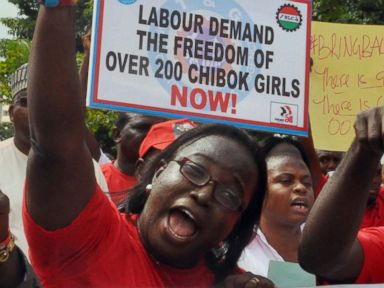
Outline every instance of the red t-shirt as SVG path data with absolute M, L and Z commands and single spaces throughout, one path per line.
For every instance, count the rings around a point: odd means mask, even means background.
M 315 189 L 315 199 L 317 198 L 320 193 L 322 189 L 325 185 L 327 183 L 328 179 L 326 176 L 322 175 L 321 176 L 317 189 Z
M 148 255 L 141 242 L 134 222 L 128 219 L 126 214 L 119 213 L 112 202 L 104 195 L 100 188 L 97 188 L 95 193 L 85 208 L 69 226 L 53 231 L 47 231 L 34 222 L 27 211 L 25 200 L 23 204 L 23 217 L 26 234 L 30 249 L 29 253 L 32 264 L 44 287 L 171 287 L 208 287 L 212 286 L 214 278 L 212 273 L 203 261 L 193 268 L 187 269 L 178 269 L 157 263 Z
M 362 222 L 361 228 L 373 227 L 382 226 L 384 225 L 384 189 L 380 187 L 380 191 L 376 199 L 375 203 L 373 207 L 366 208 Z
M 123 200 L 127 197 L 127 191 L 135 185 L 136 185 L 137 181 L 135 177 L 127 175 L 123 173 L 115 167 L 114 163 L 111 162 L 101 165 L 101 169 L 103 173 L 108 186 L 110 196 L 112 200 L 115 204 L 119 204 Z
M 384 283 L 384 226 L 380 227 L 376 227 L 366 228 L 359 231 L 358 235 L 358 239 L 362 247 L 364 255 L 364 260 L 362 269 L 358 278 L 355 283 L 359 284 L 378 283 Z
M 365 284 L 384 283 L 384 226 L 380 227 L 373 227 L 362 229 L 359 232 L 357 238 L 360 243 L 363 250 L 364 258 L 363 262 L 363 266 L 358 277 L 355 281 L 355 284 Z M 319 277 L 317 277 L 317 285 L 330 285 L 332 282 L 326 280 Z

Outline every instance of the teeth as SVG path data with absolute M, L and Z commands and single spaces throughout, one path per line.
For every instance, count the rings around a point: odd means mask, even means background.
M 307 206 L 303 203 L 293 203 L 293 205 L 298 207 L 302 209 L 306 208 Z
M 180 210 L 184 215 L 193 220 L 194 220 L 192 216 L 189 212 L 190 211 L 182 210 L 184 209 Z

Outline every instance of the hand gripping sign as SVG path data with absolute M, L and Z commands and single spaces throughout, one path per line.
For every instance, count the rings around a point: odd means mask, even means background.
M 310 17 L 311 13 L 310 0 L 290 1 L 240 0 L 236 1 L 204 0 L 189 1 L 185 0 L 139 0 L 135 1 L 111 0 L 95 0 L 93 37 L 88 96 L 88 103 L 90 107 L 155 114 L 174 118 L 185 117 L 204 122 L 220 122 L 245 128 L 307 136 Z

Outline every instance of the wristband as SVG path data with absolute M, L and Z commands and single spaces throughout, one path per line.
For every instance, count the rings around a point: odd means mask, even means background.
M 14 236 L 9 232 L 8 231 L 8 236 L 4 241 L 0 242 L 0 263 L 2 263 L 6 262 L 9 258 L 10 254 L 13 250 L 15 247 Z
M 38 0 L 38 3 L 50 8 L 56 7 L 67 6 L 73 6 L 77 4 L 78 2 L 78 0 Z

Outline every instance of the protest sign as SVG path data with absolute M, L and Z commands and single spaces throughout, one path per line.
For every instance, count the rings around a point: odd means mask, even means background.
M 226 123 L 246 128 L 300 135 L 307 135 L 309 51 L 310 19 L 311 9 L 309 0 L 285 1 L 244 0 L 230 1 L 206 0 L 187 1 L 183 0 L 113 0 L 107 1 L 99 0 L 94 3 L 94 24 L 88 95 L 88 105 L 92 107 L 155 114 L 170 117 L 187 117 L 197 121 Z
M 313 135 L 316 148 L 335 151 L 346 151 L 350 145 L 354 136 L 353 124 L 357 113 L 376 106 L 382 106 L 384 102 L 384 26 L 340 24 L 312 22 L 311 55 L 314 62 L 311 75 L 310 100 L 310 113 Z

